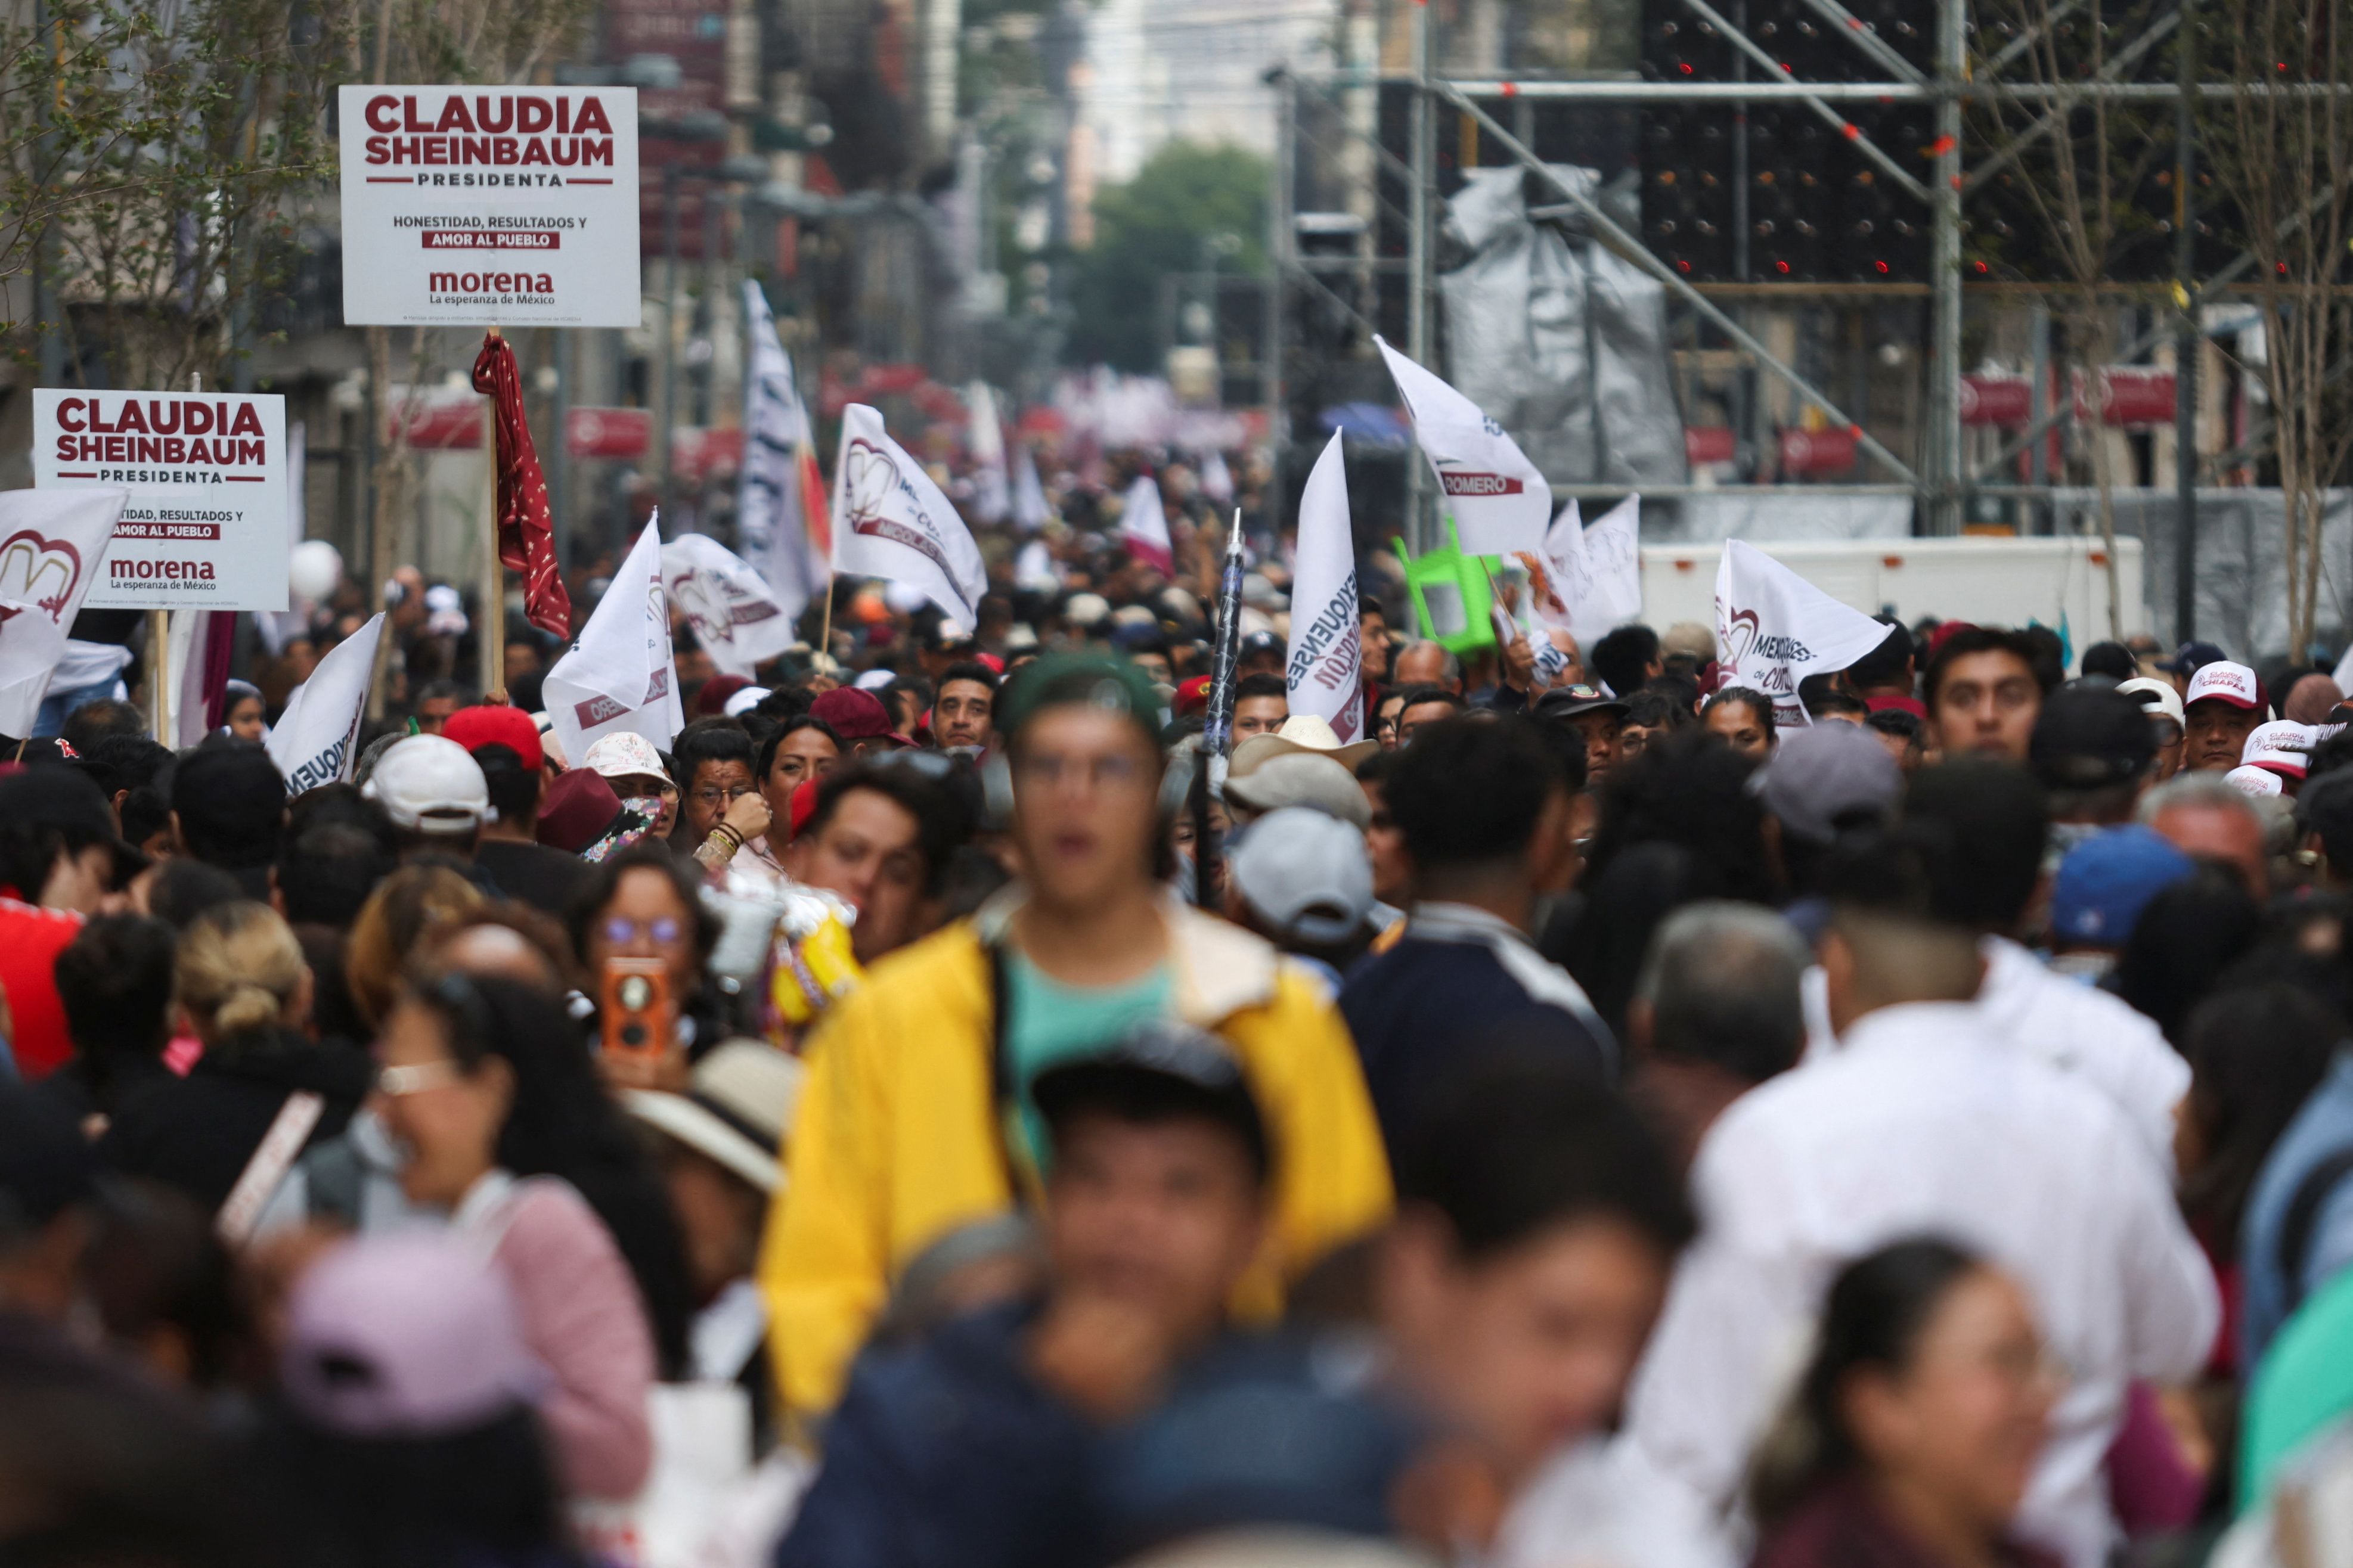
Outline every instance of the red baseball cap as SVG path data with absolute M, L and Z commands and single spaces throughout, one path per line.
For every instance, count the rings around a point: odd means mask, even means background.
M 516 707 L 505 705 L 479 705 L 458 710 L 444 724 L 443 736 L 461 746 L 470 753 L 488 744 L 506 745 L 516 752 L 526 768 L 536 770 L 543 764 L 543 750 L 540 733 L 531 716 Z
M 902 747 L 913 748 L 916 742 L 892 730 L 889 714 L 882 702 L 870 691 L 844 686 L 819 695 L 811 705 L 811 715 L 826 722 L 844 742 L 885 738 Z
M 1211 678 L 1208 676 L 1197 676 L 1183 682 L 1176 689 L 1176 711 L 1180 717 L 1206 709 Z

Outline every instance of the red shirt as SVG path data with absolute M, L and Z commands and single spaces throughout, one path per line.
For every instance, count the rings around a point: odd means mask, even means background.
M 9 1040 L 19 1072 L 27 1082 L 40 1079 L 65 1063 L 74 1053 L 54 977 L 54 963 L 58 954 L 79 934 L 84 917 L 72 911 L 47 910 L 0 894 L 0 978 L 14 1022 Z

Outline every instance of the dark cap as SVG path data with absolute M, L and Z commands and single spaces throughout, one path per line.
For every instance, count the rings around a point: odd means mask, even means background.
M 2220 647 L 2210 642 L 2193 640 L 2182 642 L 2170 658 L 2158 660 L 2157 668 L 2169 673 L 2190 674 L 2207 664 L 2227 661 L 2228 656 Z
M 1103 1052 L 1062 1062 L 1038 1076 L 1030 1089 L 1035 1105 L 1057 1136 L 1069 1118 L 1088 1110 L 1102 1110 L 1120 1119 L 1148 1121 L 1176 1115 L 1194 1116 L 1227 1126 L 1244 1141 L 1262 1180 L 1270 1169 L 1270 1150 L 1263 1121 L 1238 1062 L 1219 1039 L 1190 1026 L 1158 1021 L 1139 1027 Z
M 1765 765 L 1751 775 L 1747 788 L 1787 833 L 1811 843 L 1825 845 L 1837 841 L 1842 832 L 1884 822 L 1894 815 L 1904 786 L 1903 771 L 1886 746 L 1862 725 L 1832 721 L 1781 731 L 1778 743 Z
M 118 885 L 150 864 L 146 857 L 121 837 L 119 825 L 102 790 L 79 768 L 69 765 L 47 764 L 20 770 L 0 779 L 0 822 L 69 831 L 106 845 L 114 853 L 114 879 Z M 39 898 L 40 889 L 22 889 L 17 891 L 29 901 Z
M 0 1244 L 44 1227 L 64 1209 L 90 1196 L 94 1189 L 99 1165 L 91 1145 L 69 1112 L 49 1097 L 15 1082 L 0 1082 Z
M 1270 651 L 1280 653 L 1285 650 L 1284 640 L 1270 629 L 1249 634 L 1240 640 L 1239 650 L 1240 657 Z
M 2050 790 L 2099 789 L 2130 783 L 2144 775 L 2155 760 L 2156 736 L 2147 710 L 2135 698 L 2111 688 L 2077 682 L 2063 687 L 2046 698 L 2031 734 L 2028 762 L 2042 784 Z
M 285 781 L 263 748 L 248 742 L 216 739 L 183 756 L 174 769 L 171 806 L 183 818 L 184 837 L 241 847 L 253 864 L 266 864 L 274 855 L 286 800 Z M 199 847 L 199 858 L 212 858 Z
M 1115 712 L 1130 720 L 1144 732 L 1156 752 L 1160 744 L 1160 700 L 1147 676 L 1137 667 L 1124 659 L 1092 654 L 1059 653 L 1042 657 L 1020 668 L 1000 690 L 995 712 L 997 733 L 1010 740 L 1041 711 L 1059 706 L 1090 706 Z
M 1613 711 L 1622 718 L 1628 712 L 1628 704 L 1607 694 L 1595 686 L 1581 683 L 1550 689 L 1538 700 L 1535 713 L 1538 720 L 1560 720 L 1573 718 L 1588 712 Z
M 547 788 L 537 820 L 536 836 L 539 843 L 575 855 L 608 833 L 625 808 L 605 777 L 586 767 L 568 770 Z
M 913 747 L 915 742 L 894 731 L 887 708 L 872 692 L 851 687 L 843 687 L 820 694 L 811 705 L 810 715 L 824 721 L 845 742 L 887 738 L 902 747 Z

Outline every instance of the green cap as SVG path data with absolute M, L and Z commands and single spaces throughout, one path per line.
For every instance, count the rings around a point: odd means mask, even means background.
M 1092 706 L 1116 712 L 1131 720 L 1157 750 L 1160 743 L 1160 700 L 1149 679 L 1135 664 L 1098 654 L 1059 653 L 1043 657 L 1021 668 L 998 697 L 995 717 L 997 730 L 1009 742 L 1029 721 L 1048 708 L 1072 705 Z

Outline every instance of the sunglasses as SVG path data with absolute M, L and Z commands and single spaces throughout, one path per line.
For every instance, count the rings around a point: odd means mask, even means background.
M 681 922 L 672 916 L 658 917 L 649 921 L 639 921 L 618 916 L 609 916 L 602 922 L 601 930 L 607 941 L 616 945 L 626 943 L 643 936 L 655 942 L 667 944 L 677 942 L 682 934 Z

